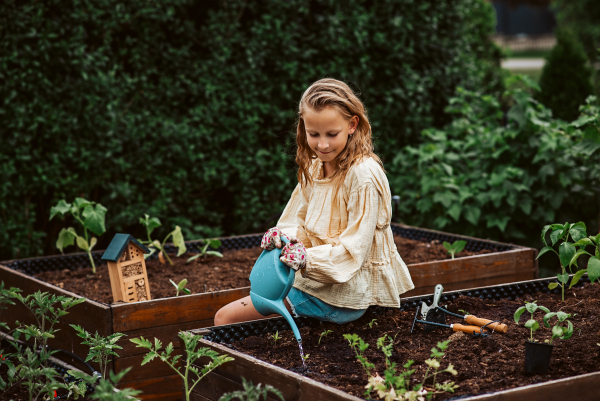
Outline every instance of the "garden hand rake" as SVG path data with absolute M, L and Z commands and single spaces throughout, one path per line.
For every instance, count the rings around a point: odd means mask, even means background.
M 477 336 L 488 336 L 489 334 L 483 330 L 490 330 L 486 327 L 476 326 L 456 324 L 452 324 L 448 325 L 429 321 L 419 320 L 417 319 L 419 311 L 418 307 L 415 316 L 411 330 L 411 335 L 413 331 L 416 323 L 425 324 L 425 327 L 431 326 L 432 328 L 439 327 L 451 328 L 455 332 L 463 332 Z

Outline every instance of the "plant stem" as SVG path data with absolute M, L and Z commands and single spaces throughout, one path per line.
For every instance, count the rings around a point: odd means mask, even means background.
M 167 240 L 171 235 L 170 233 L 164 240 L 162 244 L 162 248 L 161 250 L 166 258 L 168 262 L 172 267 L 173 265 L 173 264 L 164 247 Z

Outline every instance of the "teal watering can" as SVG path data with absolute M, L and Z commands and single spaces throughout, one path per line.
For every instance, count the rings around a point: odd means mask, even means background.
M 278 314 L 283 316 L 287 321 L 291 327 L 295 337 L 301 344 L 301 338 L 298 327 L 285 306 L 284 301 L 292 287 L 295 277 L 295 271 L 280 261 L 281 249 L 277 248 L 270 251 L 264 250 L 254 265 L 250 275 L 251 289 L 250 294 L 252 303 L 255 308 L 261 315 L 266 316 L 272 314 Z M 283 242 L 288 243 L 289 241 L 285 237 L 281 237 Z

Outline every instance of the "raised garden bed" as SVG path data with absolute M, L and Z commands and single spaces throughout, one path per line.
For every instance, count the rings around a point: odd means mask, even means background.
M 90 297 L 82 304 L 70 310 L 59 327 L 63 331 L 50 345 L 74 352 L 79 355 L 86 355 L 87 351 L 68 324 L 77 324 L 105 336 L 117 331 L 128 335 L 119 343 L 125 348 L 118 353 L 122 356 L 113 360 L 112 368 L 117 371 L 132 366 L 132 370 L 123 380 L 123 385 L 144 391 L 142 398 L 158 398 L 171 401 L 180 398 L 179 378 L 157 361 L 140 366 L 144 354 L 127 339 L 135 337 L 158 338 L 165 343 L 174 342 L 175 347 L 179 346 L 177 335 L 178 331 L 212 326 L 214 314 L 224 305 L 249 294 L 249 286 L 225 289 L 216 274 L 217 285 L 204 287 L 204 283 L 197 280 L 198 288 L 190 287 L 194 293 L 188 296 L 172 297 L 174 289 L 169 288 L 171 298 L 158 298 L 154 290 L 153 269 L 149 266 L 151 292 L 153 300 L 128 304 L 124 303 L 113 304 Z M 434 245 L 432 241 L 442 242 L 463 239 L 467 241 L 466 251 L 470 253 L 483 252 L 487 253 L 451 259 L 407 264 L 416 288 L 404 296 L 432 293 L 434 285 L 441 282 L 447 290 L 460 289 L 537 278 L 536 250 L 518 246 L 394 224 L 392 228 L 395 234 L 405 238 L 424 242 L 419 252 Z M 33 277 L 47 271 L 68 271 L 70 275 L 79 275 L 81 281 L 88 280 L 92 288 L 102 279 L 98 276 L 90 277 L 80 275 L 80 266 L 87 266 L 88 261 L 86 253 L 0 262 L 0 278 L 6 285 L 21 288 L 25 295 L 39 290 L 57 294 L 79 297 L 84 295 L 58 287 L 61 282 L 66 286 L 68 280 L 52 281 L 55 285 Z M 256 248 L 260 244 L 261 234 L 222 238 L 222 251 Z M 3 312 L 2 320 L 12 325 L 15 320 L 27 320 L 24 308 L 12 307 Z M 105 268 L 100 259 L 102 251 L 92 253 L 101 276 L 108 282 L 108 276 L 101 273 Z M 196 240 L 185 243 L 190 251 L 198 250 L 202 244 Z M 215 266 L 198 266 L 213 271 Z M 162 266 L 165 271 L 175 271 Z M 219 264 L 220 259 L 210 263 Z
M 390 360 L 401 366 L 409 359 L 414 359 L 415 378 L 420 379 L 425 369 L 424 361 L 439 341 L 452 340 L 443 359 L 442 365 L 453 364 L 459 375 L 442 374 L 439 381 L 451 380 L 460 386 L 454 394 L 436 395 L 435 400 L 461 399 L 468 400 L 546 400 L 555 399 L 598 400 L 597 382 L 600 378 L 600 349 L 598 345 L 598 307 L 600 303 L 600 285 L 590 285 L 584 276 L 584 283 L 567 292 L 565 302 L 561 302 L 559 290 L 549 291 L 546 286 L 553 279 L 544 279 L 445 293 L 441 303 L 456 313 L 462 309 L 478 316 L 500 321 L 508 325 L 508 333 L 477 337 L 441 328 L 426 334 L 420 326 L 410 333 L 417 306 L 424 300 L 430 301 L 431 297 L 414 297 L 406 299 L 400 309 L 371 308 L 359 321 L 340 326 L 304 318 L 298 319 L 303 339 L 304 352 L 310 355 L 304 369 L 298 353 L 298 347 L 285 319 L 277 318 L 191 331 L 203 335 L 202 345 L 232 356 L 235 360 L 217 368 L 195 390 L 197 400 L 217 400 L 223 393 L 241 389 L 241 378 L 271 385 L 282 391 L 286 401 L 323 399 L 332 400 L 362 400 L 368 378 L 342 334 L 357 334 L 370 345 L 364 355 L 374 363 L 379 374 L 383 374 L 385 360 L 375 344 L 384 333 L 394 338 L 394 351 Z M 571 314 L 575 330 L 573 337 L 567 341 L 556 340 L 549 372 L 543 375 L 526 375 L 524 367 L 524 349 L 529 330 L 513 321 L 513 312 L 525 302 L 534 300 L 553 311 L 561 310 Z M 544 329 L 534 335 L 540 341 L 550 338 L 550 329 Z M 271 334 L 278 330 L 280 338 L 275 347 Z M 333 331 L 318 344 L 320 334 L 327 330 Z M 451 318 L 451 323 L 460 323 L 457 318 Z M 377 324 L 367 325 L 375 318 Z M 370 398 L 377 398 L 374 392 Z

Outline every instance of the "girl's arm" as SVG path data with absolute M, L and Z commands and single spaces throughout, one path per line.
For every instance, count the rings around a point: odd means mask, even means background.
M 308 203 L 302 190 L 299 183 L 293 192 L 289 201 L 277 224 L 278 228 L 289 237 L 296 237 L 304 244 L 305 248 L 309 248 L 312 246 L 304 229 L 307 206 Z
M 303 276 L 325 284 L 343 283 L 349 281 L 361 267 L 370 253 L 380 212 L 380 194 L 375 185 L 371 182 L 363 185 L 350 195 L 348 203 L 348 226 L 340 236 L 340 242 L 335 247 L 329 244 L 313 247 L 307 250 L 308 260 L 306 269 L 303 273 Z

